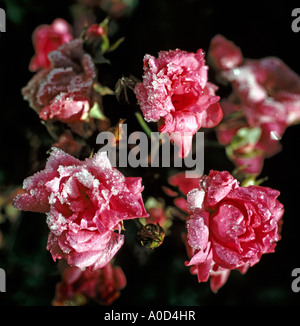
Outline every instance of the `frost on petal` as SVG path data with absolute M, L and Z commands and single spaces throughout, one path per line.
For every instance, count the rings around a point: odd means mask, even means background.
M 201 187 L 205 190 L 206 194 L 205 199 L 205 204 L 209 206 L 213 206 L 225 197 L 226 197 L 231 190 L 238 187 L 238 181 L 231 176 L 227 171 L 220 172 L 211 170 L 208 176 L 202 179 Z
M 236 251 L 222 245 L 217 242 L 212 243 L 213 249 L 213 260 L 219 265 L 223 267 L 223 268 L 232 269 L 236 268 L 242 265 L 242 263 L 240 259 L 240 256 Z
M 202 212 L 202 214 L 196 214 L 191 216 L 187 222 L 188 236 L 188 242 L 190 246 L 194 249 L 196 249 L 205 250 L 208 244 L 209 235 L 209 231 L 208 227 L 206 223 L 208 222 L 208 215 L 206 212 Z
M 188 211 L 192 212 L 196 212 L 202 210 L 203 208 L 203 204 L 205 193 L 203 190 L 200 190 L 196 188 L 192 190 L 187 194 L 187 207 Z
M 51 150 L 50 156 L 47 161 L 46 165 L 46 169 L 51 168 L 54 170 L 57 170 L 59 166 L 65 166 L 82 165 L 82 162 L 60 149 L 55 147 L 54 146 Z
M 107 155 L 107 153 L 105 152 L 98 151 L 97 153 L 93 155 L 93 157 L 86 160 L 86 165 L 90 168 L 97 173 L 102 173 L 107 172 L 108 174 L 111 169 L 112 171 L 112 167 Z
M 68 124 L 71 129 L 76 133 L 82 135 L 88 131 L 83 129 L 83 121 L 86 122 L 85 126 L 90 133 L 95 127 L 92 121 L 86 121 L 87 116 L 94 101 L 94 91 L 93 86 L 96 76 L 95 66 L 90 55 L 86 53 L 83 48 L 83 40 L 79 39 L 75 39 L 67 43 L 62 44 L 58 49 L 49 53 L 50 67 L 42 70 L 35 75 L 22 90 L 24 98 L 29 101 L 31 107 L 39 114 L 41 119 L 46 120 L 58 120 Z
M 74 122 L 79 120 L 83 120 L 87 114 L 90 108 L 90 106 L 87 98 L 66 93 L 61 93 L 53 99 L 50 103 L 50 105 L 44 107 L 39 114 L 41 119 L 46 120 L 56 118 L 63 122 Z
M 46 186 L 47 182 L 59 176 L 57 170 L 60 164 L 69 165 L 76 163 L 81 163 L 79 161 L 68 154 L 57 148 L 53 148 L 50 156 L 47 161 L 45 169 L 24 180 L 23 187 L 27 192 L 17 197 L 14 201 L 15 207 L 21 210 L 46 213 L 50 208 L 49 201 L 50 193 Z

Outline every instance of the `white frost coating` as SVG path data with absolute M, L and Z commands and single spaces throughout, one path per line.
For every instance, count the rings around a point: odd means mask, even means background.
M 102 192 L 101 193 L 104 199 L 107 200 L 109 199 L 109 191 L 104 189 L 100 191 Z
M 206 248 L 208 241 L 209 232 L 208 228 L 205 224 L 204 219 L 200 217 L 201 218 L 194 218 L 189 221 L 187 225 L 188 229 L 188 239 L 189 245 L 195 249 L 200 249 L 204 250 Z
M 103 170 L 108 169 L 112 169 L 112 167 L 110 161 L 107 156 L 107 154 L 106 152 L 102 152 L 98 151 L 92 158 L 88 159 L 92 164 L 92 165 L 102 169 Z
M 60 179 L 59 177 L 56 177 L 51 180 L 45 183 L 45 185 L 48 191 L 53 192 L 57 192 L 59 191 Z
M 50 205 L 54 205 L 57 201 L 56 194 L 55 193 L 51 193 L 49 197 L 49 203 Z
M 201 209 L 202 207 L 203 202 L 205 194 L 205 192 L 196 188 L 192 190 L 187 194 L 187 203 L 188 209 L 189 211 L 193 211 L 197 209 Z
M 78 181 L 84 185 L 85 187 L 89 188 L 93 188 L 94 184 L 99 185 L 99 181 L 95 179 L 94 177 L 87 169 L 83 168 L 82 167 L 81 171 L 75 174 L 74 177 L 76 177 Z M 98 183 L 96 182 L 98 181 Z
M 47 219 L 46 221 L 50 230 L 56 235 L 59 236 L 63 231 L 67 229 L 68 222 L 62 214 L 60 213 L 54 216 L 53 214 L 49 213 L 47 213 Z
M 261 100 L 265 99 L 267 96 L 266 92 L 262 86 L 258 84 L 256 77 L 252 71 L 251 68 L 247 67 L 239 67 L 241 68 L 236 68 L 229 71 L 224 72 L 224 76 L 230 81 L 233 82 L 238 82 L 238 86 L 239 91 L 243 92 L 244 91 L 248 92 L 247 96 L 249 101 L 254 102 L 258 102 Z

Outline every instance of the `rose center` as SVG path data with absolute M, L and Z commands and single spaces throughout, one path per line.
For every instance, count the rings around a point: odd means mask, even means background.
M 189 93 L 180 94 L 176 94 L 172 95 L 171 100 L 173 105 L 175 109 L 175 111 L 179 111 L 183 110 L 196 103 L 197 98 L 196 97 L 192 92 L 187 92 Z

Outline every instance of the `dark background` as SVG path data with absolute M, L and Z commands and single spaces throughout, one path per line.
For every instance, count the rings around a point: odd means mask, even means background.
M 259 263 L 253 267 L 244 275 L 234 271 L 225 285 L 216 295 L 211 292 L 208 284 L 198 284 L 196 276 L 191 275 L 184 263 L 187 258 L 183 242 L 178 241 L 184 228 L 181 222 L 174 222 L 171 235 L 167 237 L 163 245 L 152 252 L 139 249 L 136 244 L 136 228 L 134 224 L 126 225 L 126 243 L 117 255 L 116 262 L 122 267 L 127 278 L 127 285 L 114 305 L 242 305 L 246 304 L 263 305 L 297 305 L 300 301 L 300 293 L 295 293 L 291 290 L 292 270 L 300 266 L 300 216 L 299 209 L 300 159 L 299 155 L 300 125 L 288 127 L 281 141 L 283 148 L 279 154 L 265 161 L 262 177 L 269 176 L 264 185 L 278 189 L 281 193 L 279 200 L 286 206 L 281 240 L 278 244 L 274 254 L 264 255 Z M 207 51 L 211 38 L 218 32 L 238 44 L 246 58 L 261 58 L 267 56 L 279 57 L 296 72 L 300 75 L 300 33 L 293 33 L 291 11 L 297 7 L 296 3 L 285 1 L 242 2 L 186 0 L 141 0 L 131 15 L 115 20 L 113 41 L 124 35 L 126 39 L 116 52 L 109 55 L 112 65 L 104 71 L 102 77 L 108 86 L 113 88 L 118 78 L 132 74 L 141 79 L 143 56 L 148 53 L 156 56 L 158 51 L 178 48 L 188 51 L 195 51 L 199 48 Z M 21 90 L 33 75 L 28 69 L 29 62 L 34 53 L 31 38 L 34 28 L 41 24 L 51 24 L 55 18 L 60 17 L 72 24 L 70 8 L 74 1 L 7 0 L 0 2 L 0 7 L 7 10 L 7 32 L 0 35 L 0 189 L 21 185 L 24 178 L 32 174 L 36 168 L 32 159 L 32 143 L 38 139 L 40 143 L 38 158 L 43 162 L 52 140 L 36 114 L 21 97 Z M 6 305 L 50 305 L 54 295 L 55 284 L 60 280 L 55 264 L 45 249 L 48 231 L 44 215 L 24 212 L 18 223 L 11 225 L 8 221 L 0 224 L 1 232 L 11 235 L 9 249 L 0 251 L 0 266 L 7 271 L 7 293 L 0 293 L 0 303 Z M 232 169 L 231 163 L 227 160 L 223 149 L 207 149 L 205 155 L 205 170 L 216 169 Z M 107 103 L 107 107 L 116 105 L 111 98 Z M 118 110 L 118 115 L 128 114 Z

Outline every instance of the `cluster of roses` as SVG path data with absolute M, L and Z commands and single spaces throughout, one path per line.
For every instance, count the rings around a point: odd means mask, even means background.
M 244 60 L 240 51 L 233 43 L 218 35 L 212 39 L 208 54 L 209 59 L 222 81 L 232 84 L 232 94 L 226 99 L 221 100 L 216 94 L 218 87 L 208 81 L 208 70 L 202 49 L 193 54 L 181 50 L 161 51 L 157 58 L 145 54 L 143 80 L 135 85 L 134 90 L 145 120 L 149 122 L 157 122 L 158 130 L 162 133 L 177 135 L 174 140 L 181 148 L 180 154 L 183 158 L 192 150 L 193 136 L 201 128 L 215 128 L 219 142 L 226 145 L 228 155 L 244 175 L 252 175 L 252 184 L 245 182 L 241 184 L 228 171 L 210 171 L 208 175 L 185 178 L 185 173 L 179 173 L 169 178 L 170 189 L 165 189 L 166 195 L 174 197 L 174 205 L 187 214 L 185 242 L 190 260 L 185 263 L 198 278 L 199 282 L 209 281 L 214 293 L 225 283 L 231 270 L 237 269 L 243 273 L 259 261 L 263 254 L 273 252 L 280 235 L 280 231 L 284 209 L 278 200 L 279 192 L 270 188 L 257 185 L 254 178 L 261 173 L 264 158 L 274 155 L 280 148 L 279 141 L 286 127 L 299 121 L 300 115 L 300 78 L 277 58 L 267 58 L 259 60 Z M 162 220 L 164 214 L 163 207 L 146 209 L 142 196 L 142 178 L 125 176 L 112 166 L 105 153 L 99 152 L 84 161 L 78 159 L 57 147 L 53 147 L 45 169 L 24 180 L 25 193 L 16 197 L 14 204 L 18 209 L 46 213 L 50 232 L 47 247 L 54 260 L 63 259 L 68 265 L 63 274 L 63 280 L 57 288 L 56 304 L 62 303 L 80 293 L 106 304 L 112 302 L 127 282 L 120 267 L 113 266 L 113 258 L 124 243 L 123 224 L 125 220 L 145 218 L 154 223 Z M 90 27 L 81 39 L 73 39 L 67 24 L 61 20 L 57 20 L 51 25 L 38 28 L 34 35 L 36 54 L 30 65 L 31 70 L 41 69 L 23 90 L 23 94 L 42 119 L 49 123 L 63 123 L 79 136 L 87 137 L 95 130 L 103 130 L 91 113 L 94 106 L 101 111 L 101 94 L 97 93 L 97 76 L 93 58 L 85 51 L 84 42 L 92 36 L 101 38 L 104 33 L 100 25 Z

